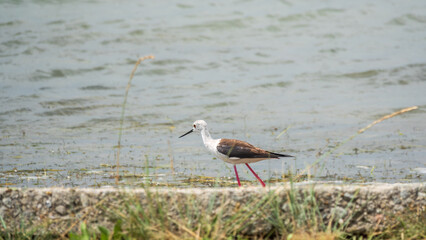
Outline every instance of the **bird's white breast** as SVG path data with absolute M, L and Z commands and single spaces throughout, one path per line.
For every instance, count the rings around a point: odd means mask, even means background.
M 220 143 L 221 139 L 212 139 L 208 141 L 205 141 L 204 144 L 206 148 L 207 148 L 209 152 L 210 152 L 220 159 L 224 161 L 228 161 L 229 157 L 225 155 L 220 153 L 217 149 L 217 145 Z

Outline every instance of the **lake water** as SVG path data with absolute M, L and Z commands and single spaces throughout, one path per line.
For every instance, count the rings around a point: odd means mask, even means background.
M 268 160 L 252 164 L 252 168 L 265 180 L 288 181 L 288 176 L 302 174 L 301 180 L 320 181 L 357 182 L 425 182 L 426 175 L 426 4 L 424 0 L 402 1 L 337 1 L 190 1 L 34 0 L 30 1 L 0 1 L 0 185 L 19 187 L 46 186 L 113 186 L 121 109 L 127 81 L 137 59 L 152 53 L 156 59 L 143 62 L 137 70 L 130 89 L 126 108 L 120 158 L 121 186 L 140 186 L 146 183 L 162 186 L 237 186 L 232 166 L 214 158 L 204 148 L 200 136 L 192 134 L 180 139 L 180 135 L 189 130 L 196 119 L 206 119 L 213 137 L 237 138 L 272 151 L 294 155 L 295 159 Z M 321 159 L 318 167 L 309 168 L 317 159 L 375 120 L 383 116 L 410 106 L 418 105 L 419 109 L 385 120 L 337 148 L 330 156 Z M 260 185 L 244 165 L 238 165 L 243 185 Z

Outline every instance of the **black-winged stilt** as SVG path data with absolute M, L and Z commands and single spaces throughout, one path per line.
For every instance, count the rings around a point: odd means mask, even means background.
M 263 187 L 265 187 L 265 184 L 249 165 L 249 163 L 253 163 L 267 159 L 277 159 L 281 157 L 294 157 L 289 155 L 284 154 L 280 154 L 268 151 L 258 148 L 246 142 L 234 139 L 213 139 L 210 134 L 207 127 L 207 123 L 203 120 L 198 120 L 193 123 L 193 128 L 189 131 L 178 138 L 181 138 L 193 132 L 200 132 L 202 137 L 203 142 L 206 148 L 212 153 L 220 159 L 226 162 L 234 165 L 234 169 L 239 186 L 241 186 L 236 166 L 236 164 L 245 164 L 257 179 L 259 180 Z

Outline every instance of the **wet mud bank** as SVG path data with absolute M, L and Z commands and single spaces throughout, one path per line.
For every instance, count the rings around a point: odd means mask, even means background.
M 156 208 L 160 205 L 168 218 L 178 219 L 190 217 L 185 214 L 189 208 L 197 210 L 202 214 L 215 214 L 220 211 L 219 217 L 227 220 L 236 214 L 241 214 L 246 206 L 251 206 L 247 210 L 247 219 L 241 230 L 246 235 L 258 235 L 271 230 L 274 226 L 269 216 L 281 216 L 283 223 L 288 224 L 294 213 L 294 205 L 309 206 L 314 203 L 319 217 L 326 225 L 341 226 L 348 232 L 362 234 L 385 227 L 392 222 L 387 220 L 406 210 L 413 210 L 425 214 L 426 209 L 426 183 L 394 184 L 347 185 L 325 184 L 318 184 L 284 185 L 267 188 L 256 187 L 238 188 L 216 188 L 212 189 L 200 188 L 182 189 L 168 188 L 126 189 L 104 188 L 99 189 L 81 188 L 0 188 L 0 202 L 1 230 L 18 230 L 22 228 L 31 228 L 62 235 L 70 231 L 78 231 L 81 222 L 85 222 L 89 227 L 95 228 L 98 226 L 113 227 L 117 220 L 126 218 L 133 206 L 140 206 L 144 208 Z

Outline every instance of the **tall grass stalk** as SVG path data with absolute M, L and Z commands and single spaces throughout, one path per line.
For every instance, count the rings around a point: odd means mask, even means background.
M 130 75 L 130 77 L 128 83 L 126 87 L 124 98 L 122 105 L 119 130 L 118 139 L 117 149 L 116 160 L 116 170 L 115 183 L 118 184 L 119 178 L 119 166 L 120 166 L 119 162 L 121 145 L 122 132 L 124 120 L 125 109 L 127 101 L 128 94 L 131 84 L 131 82 L 137 69 L 137 68 L 141 62 L 147 59 L 154 59 L 154 55 L 147 55 L 149 56 L 140 57 L 135 64 L 135 65 Z

